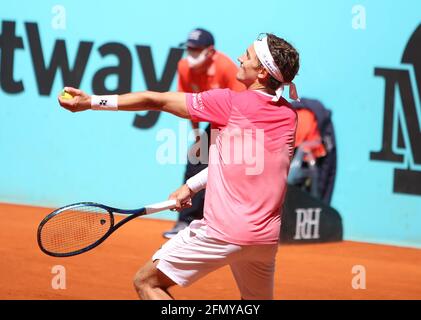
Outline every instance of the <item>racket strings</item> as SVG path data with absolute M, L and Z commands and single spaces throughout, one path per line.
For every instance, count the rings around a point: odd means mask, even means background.
M 40 241 L 45 250 L 53 253 L 64 254 L 79 251 L 91 245 L 103 237 L 109 231 L 112 222 L 110 214 L 105 209 L 94 206 L 84 206 L 63 211 L 49 219 L 43 226 L 40 235 Z

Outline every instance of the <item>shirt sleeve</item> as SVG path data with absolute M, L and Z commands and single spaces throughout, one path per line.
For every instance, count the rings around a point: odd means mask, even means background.
M 218 126 L 225 126 L 228 122 L 231 112 L 231 90 L 227 89 L 217 89 L 196 93 L 186 93 L 186 100 L 187 108 L 192 120 L 196 122 L 209 122 Z

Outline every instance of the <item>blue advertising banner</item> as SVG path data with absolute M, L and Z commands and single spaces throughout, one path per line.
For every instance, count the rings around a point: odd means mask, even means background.
M 51 0 L 33 1 L 18 0 L 1 3 L 0 16 L 0 202 L 56 207 L 79 201 L 96 201 L 115 207 L 135 208 L 150 202 L 162 201 L 182 183 L 188 148 L 194 141 L 188 121 L 164 113 L 95 112 L 71 113 L 59 106 L 57 96 L 64 85 L 75 86 L 89 93 L 103 94 L 147 90 L 176 91 L 177 63 L 184 53 L 179 45 L 193 28 L 203 27 L 213 32 L 217 48 L 235 61 L 261 32 L 271 32 L 290 41 L 300 51 L 301 67 L 296 82 L 300 96 L 318 99 L 331 110 L 336 136 L 338 163 L 332 206 L 340 212 L 344 226 L 344 238 L 350 240 L 421 247 L 421 2 L 414 0 L 393 1 L 265 0 L 264 5 L 251 1 L 214 1 L 204 5 L 195 1 L 107 1 Z M 175 215 L 167 212 L 154 217 L 174 219 Z

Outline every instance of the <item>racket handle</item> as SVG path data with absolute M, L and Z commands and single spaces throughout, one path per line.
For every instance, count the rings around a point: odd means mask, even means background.
M 167 209 L 171 209 L 175 207 L 176 205 L 176 200 L 168 200 L 166 201 L 165 201 L 149 205 L 145 206 L 146 212 L 146 214 L 150 214 L 162 211 Z

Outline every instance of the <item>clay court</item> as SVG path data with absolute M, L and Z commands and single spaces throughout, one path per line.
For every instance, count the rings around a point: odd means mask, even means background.
M 142 218 L 131 221 L 94 250 L 81 255 L 69 258 L 53 258 L 45 255 L 39 250 L 36 240 L 36 231 L 39 223 L 52 209 L 45 208 L 0 204 L 0 215 L 3 227 L 0 236 L 0 299 L 138 299 L 131 282 L 136 270 L 147 261 L 158 247 L 166 241 L 160 234 L 173 225 L 173 221 L 167 221 Z M 345 242 L 313 245 L 286 245 L 280 246 L 277 257 L 277 266 L 275 284 L 275 299 L 421 299 L 421 251 L 416 249 L 343 241 Z M 174 288 L 170 291 L 176 299 L 240 299 L 239 294 L 228 266 L 207 276 L 188 288 Z M 54 265 L 63 265 L 66 270 L 66 290 L 54 290 L 50 284 L 54 276 L 51 272 Z M 366 270 L 366 289 L 355 290 L 352 286 L 352 269 L 354 265 L 363 265 Z

